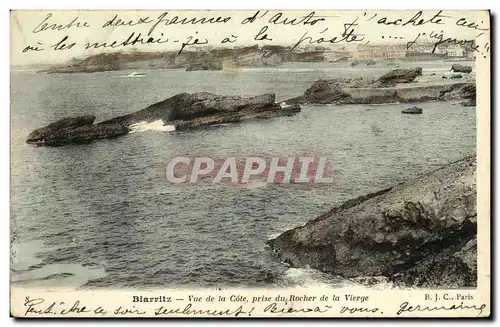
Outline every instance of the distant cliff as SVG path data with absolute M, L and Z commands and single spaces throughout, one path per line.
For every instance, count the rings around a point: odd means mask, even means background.
M 219 70 L 220 65 L 224 66 L 224 63 L 232 67 L 254 67 L 275 66 L 285 62 L 315 62 L 324 61 L 324 51 L 311 51 L 298 53 L 290 51 L 290 48 L 281 46 L 267 46 L 261 47 L 253 46 L 230 49 L 216 49 L 200 51 L 185 51 L 180 54 L 174 51 L 162 52 L 133 52 L 127 53 L 121 52 L 93 55 L 83 59 L 74 59 L 66 64 L 51 67 L 39 72 L 52 73 L 69 73 L 113 71 L 120 70 L 167 69 L 195 67 L 188 70 Z

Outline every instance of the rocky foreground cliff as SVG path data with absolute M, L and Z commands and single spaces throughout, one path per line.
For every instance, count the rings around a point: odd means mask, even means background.
M 477 257 L 476 166 L 476 155 L 465 158 L 411 180 L 377 192 L 348 201 L 302 226 L 285 232 L 275 239 L 268 242 L 274 252 L 280 260 L 294 267 L 309 267 L 325 272 L 346 277 L 386 276 L 397 285 L 416 287 L 469 287 L 476 285 L 477 275 L 476 261 Z

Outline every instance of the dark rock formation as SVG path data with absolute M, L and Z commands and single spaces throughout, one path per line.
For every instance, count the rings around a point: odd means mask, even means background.
M 97 139 L 117 137 L 128 133 L 134 124 L 141 123 L 148 123 L 160 120 L 167 125 L 173 125 L 178 129 L 194 128 L 198 126 L 226 123 L 233 123 L 248 119 L 261 118 L 268 118 L 294 114 L 300 111 L 300 105 L 289 105 L 282 107 L 275 103 L 275 94 L 267 94 L 246 98 L 235 96 L 222 96 L 204 92 L 191 94 L 185 93 L 179 94 L 157 103 L 137 112 L 115 118 L 93 125 L 94 116 L 86 116 L 64 119 L 32 132 L 28 138 L 27 143 L 42 145 L 63 145 L 71 143 L 87 143 Z
M 463 75 L 454 73 L 450 74 L 444 75 L 441 77 L 444 79 L 459 79 L 463 78 Z
M 446 249 L 441 253 L 436 255 L 433 259 L 428 258 L 416 262 L 415 265 L 407 270 L 397 273 L 389 277 L 390 281 L 399 286 L 407 286 L 409 285 L 424 288 L 440 287 L 453 288 L 476 286 L 477 282 L 477 239 L 476 236 L 469 240 L 458 252 L 452 252 L 456 249 Z
M 422 114 L 423 112 L 423 110 L 421 108 L 417 107 L 413 107 L 406 109 L 402 111 L 402 113 L 407 114 Z
M 283 110 L 280 105 L 275 103 L 275 94 L 266 94 L 248 98 L 243 98 L 239 96 L 221 96 L 204 92 L 192 94 L 181 94 L 168 99 L 160 103 L 168 113 L 167 120 L 160 117 L 164 122 L 169 120 L 169 124 L 175 126 L 177 130 L 183 130 L 208 125 L 239 122 L 244 120 L 260 118 L 271 118 L 290 114 L 290 110 Z M 137 121 L 138 117 L 132 117 L 133 121 Z M 300 107 L 292 113 L 300 111 Z
M 344 92 L 343 93 L 343 88 L 350 85 L 354 85 L 355 82 L 362 79 L 335 78 L 337 79 L 325 80 L 319 80 L 314 82 L 309 89 L 306 90 L 303 96 L 287 100 L 286 99 L 286 103 L 316 103 L 320 104 L 337 103 L 349 99 L 350 95 Z
M 472 72 L 472 68 L 471 66 L 467 66 L 459 64 L 453 64 L 451 69 L 453 72 L 462 73 L 470 73 Z
M 369 60 L 366 65 L 374 65 L 377 63 L 373 60 Z
M 374 84 L 375 87 L 387 87 L 394 86 L 399 83 L 409 83 L 414 81 L 417 76 L 422 76 L 422 68 L 420 67 L 410 69 L 396 69 L 389 72 L 380 77 Z
M 38 129 L 30 133 L 27 140 L 28 143 L 36 143 L 41 142 L 48 137 L 53 134 L 63 130 L 67 130 L 74 129 L 81 126 L 92 125 L 95 119 L 95 116 L 89 115 L 84 115 L 86 116 L 70 117 L 64 118 L 56 122 L 50 124 L 44 127 Z
M 27 143 L 32 144 L 50 146 L 59 146 L 69 144 L 86 144 L 98 139 L 112 138 L 124 135 L 128 133 L 129 129 L 118 123 L 105 122 L 93 125 L 92 123 L 66 127 L 55 128 L 53 125 L 65 120 L 74 120 L 82 117 L 77 117 L 75 118 L 66 118 L 58 122 L 34 131 L 28 136 Z M 92 115 L 92 122 L 94 119 Z
M 464 99 L 466 100 L 461 103 L 464 106 L 476 106 L 476 84 L 474 83 L 470 83 L 465 85 L 460 89 L 460 96 Z
M 458 84 L 453 84 L 449 85 L 440 92 L 438 99 L 446 101 L 453 100 L 464 100 L 460 103 L 465 106 L 476 106 L 476 85 L 474 80 L 470 83 Z
M 476 285 L 477 276 L 476 263 L 476 237 L 477 233 L 476 208 L 476 155 L 465 158 L 411 180 L 381 191 L 350 200 L 302 226 L 285 232 L 275 239 L 268 242 L 272 249 L 279 259 L 295 267 L 309 267 L 348 278 L 366 276 L 385 276 L 397 284 L 412 286 L 439 287 L 466 287 Z
M 430 101 L 436 101 L 459 100 L 466 99 L 463 105 L 475 105 L 475 82 L 444 84 L 435 84 L 419 85 L 416 83 L 408 86 L 408 82 L 422 74 L 421 68 L 413 69 L 396 69 L 373 81 L 361 78 L 338 78 L 327 80 L 319 80 L 313 83 L 303 95 L 284 101 L 289 104 L 302 104 L 306 103 L 323 104 L 366 104 L 399 103 L 412 103 Z M 404 83 L 401 85 L 396 85 L 399 83 Z
M 200 92 L 191 94 L 187 93 L 178 94 L 160 102 L 154 104 L 142 110 L 127 115 L 114 118 L 109 121 L 117 122 L 128 127 L 133 124 L 144 122 L 150 122 L 161 120 L 165 123 L 169 121 L 169 125 L 185 125 L 184 122 L 194 120 L 200 118 L 214 120 L 220 123 L 225 119 L 231 122 L 245 114 L 252 113 L 274 111 L 281 114 L 281 107 L 275 103 L 275 94 L 266 94 L 248 98 L 243 98 L 239 96 L 223 96 L 205 92 Z
M 349 64 L 354 67 L 355 66 L 359 65 L 359 63 L 356 59 L 355 61 L 353 61 Z

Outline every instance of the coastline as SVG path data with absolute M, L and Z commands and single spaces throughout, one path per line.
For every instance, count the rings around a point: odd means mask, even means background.
M 375 92 L 387 92 L 395 90 L 393 89 L 414 90 L 419 90 L 422 88 L 432 88 L 435 86 L 424 85 L 420 85 L 420 81 L 413 81 L 411 82 L 401 84 L 395 87 L 372 87 L 346 88 L 342 87 L 343 91 L 349 94 L 351 98 L 353 98 L 360 103 L 361 99 L 366 96 L 361 96 L 353 97 L 354 92 L 364 92 L 367 90 L 372 90 Z M 211 124 L 210 121 L 202 121 L 198 124 L 199 120 L 193 119 L 177 120 L 178 124 L 185 124 L 185 128 L 193 128 L 207 124 Z M 436 86 L 439 90 L 438 91 L 434 90 L 434 94 L 438 94 L 446 87 L 450 85 L 459 85 L 463 86 L 464 82 L 453 82 L 452 83 L 442 84 Z M 128 126 L 140 121 L 144 118 L 147 120 L 155 118 L 155 117 L 148 115 L 141 118 L 138 116 L 123 125 Z M 119 117 L 115 117 L 109 121 L 117 122 L 117 118 L 123 124 L 123 122 L 128 120 L 120 117 Z M 424 101 L 454 101 L 447 99 L 439 99 L 434 96 L 435 99 L 431 100 L 427 99 Z M 396 99 L 385 102 L 382 100 L 379 104 L 401 102 Z M 353 104 L 349 100 L 344 103 L 339 102 L 334 104 L 342 105 L 343 104 Z M 219 119 L 215 117 L 214 123 L 220 123 Z M 276 103 L 274 100 L 271 100 L 272 106 L 275 107 Z M 130 116 L 136 115 L 140 112 L 131 113 Z M 276 117 L 271 115 L 263 118 L 267 118 Z M 456 100 L 461 98 L 458 93 Z M 260 118 L 258 117 L 253 117 L 247 116 L 250 118 Z M 404 108 L 405 104 L 402 104 L 402 108 Z M 261 113 L 256 113 L 257 115 L 261 115 Z M 194 124 L 193 126 L 189 126 L 189 124 Z M 373 103 L 369 101 L 365 103 Z M 267 116 L 264 112 L 263 116 Z M 168 125 L 166 121 L 164 125 Z M 228 117 L 224 117 L 225 120 Z M 334 110 L 332 106 L 332 110 Z
M 86 144 L 99 139 L 108 139 L 125 135 L 132 131 L 131 125 L 152 123 L 172 126 L 172 131 L 197 128 L 201 126 L 240 122 L 246 120 L 295 115 L 301 111 L 300 105 L 309 103 L 318 104 L 368 104 L 413 103 L 432 101 L 458 101 L 464 106 L 475 106 L 476 102 L 475 82 L 467 75 L 464 82 L 426 83 L 422 85 L 417 81 L 423 74 L 423 69 L 418 67 L 407 69 L 394 69 L 376 78 L 339 78 L 328 80 L 317 80 L 300 96 L 277 103 L 275 94 L 271 93 L 245 98 L 238 96 L 225 96 L 204 92 L 178 94 L 149 106 L 142 110 L 94 124 L 95 116 L 89 121 L 89 115 L 77 117 L 65 117 L 51 124 L 33 131 L 28 137 L 27 143 L 39 145 L 58 146 L 68 144 Z

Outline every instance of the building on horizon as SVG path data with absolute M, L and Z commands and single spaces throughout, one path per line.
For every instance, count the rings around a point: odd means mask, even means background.
M 353 55 L 353 59 L 360 61 L 381 60 L 389 60 L 402 58 L 406 57 L 406 46 L 403 44 L 399 44 L 395 45 L 368 45 L 358 46 Z
M 413 44 L 408 50 L 408 55 L 412 56 L 419 55 L 432 55 L 446 57 L 456 57 L 460 58 L 467 57 L 465 46 L 456 44 L 450 45 L 442 44 L 437 46 L 432 42 L 429 41 L 425 42 L 421 42 Z

